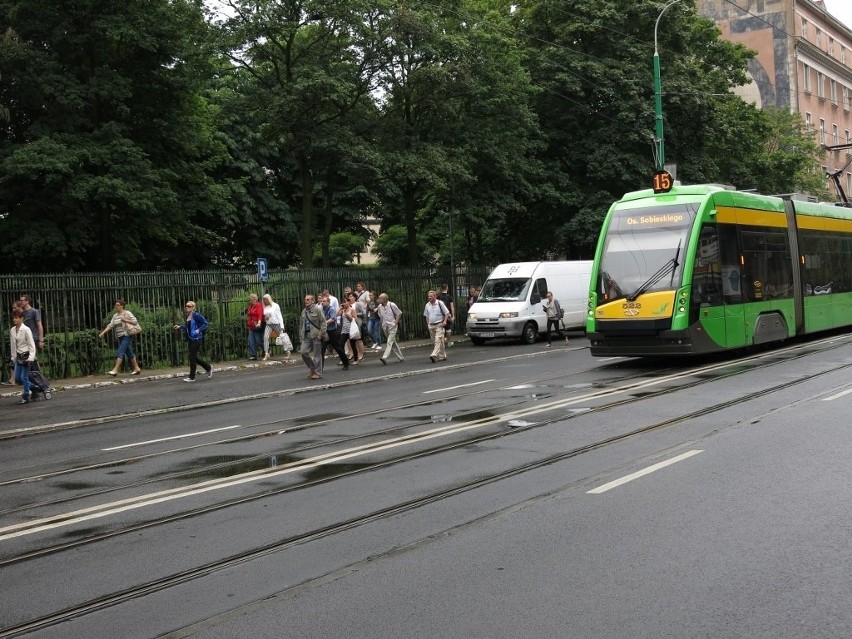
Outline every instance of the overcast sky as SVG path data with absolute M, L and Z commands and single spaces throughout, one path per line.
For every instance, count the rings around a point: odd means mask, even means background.
M 848 28 L 852 29 L 852 0 L 825 0 L 825 5 L 829 13 L 844 23 Z

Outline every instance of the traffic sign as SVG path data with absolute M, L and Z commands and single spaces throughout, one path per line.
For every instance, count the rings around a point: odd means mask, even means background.
M 268 281 L 268 266 L 266 258 L 258 257 L 257 262 L 258 277 L 260 282 L 264 283 Z

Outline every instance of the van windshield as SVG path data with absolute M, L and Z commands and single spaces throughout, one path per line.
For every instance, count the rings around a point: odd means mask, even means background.
M 526 300 L 531 280 L 530 278 L 502 278 L 498 279 L 488 279 L 484 284 L 481 292 L 476 302 L 522 301 Z

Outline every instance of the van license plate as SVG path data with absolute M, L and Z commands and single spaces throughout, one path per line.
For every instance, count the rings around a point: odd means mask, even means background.
M 496 334 L 492 333 L 480 333 L 478 336 L 482 338 L 494 338 Z

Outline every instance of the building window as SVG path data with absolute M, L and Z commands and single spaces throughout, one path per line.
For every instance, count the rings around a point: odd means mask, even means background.
M 812 114 L 808 112 L 806 112 L 805 117 L 806 132 L 811 133 L 813 132 L 813 127 Z
M 845 111 L 850 111 L 850 88 L 843 86 L 843 107 Z
M 807 39 L 808 33 L 808 22 L 807 20 L 803 18 L 801 22 L 801 34 L 803 38 Z
M 845 143 L 848 144 L 850 143 L 850 133 L 849 129 L 845 129 Z M 847 153 L 850 153 L 850 151 L 847 151 Z
M 846 191 L 847 195 L 852 192 L 852 173 L 848 173 L 846 174 L 847 182 L 847 186 Z
M 846 50 L 845 46 L 841 45 L 840 59 L 841 63 L 845 65 L 846 63 Z
M 831 36 L 828 39 L 828 54 L 829 56 L 834 57 L 834 40 Z
M 819 48 L 823 47 L 822 46 L 822 31 L 818 28 L 815 29 L 816 42 L 816 46 Z
M 826 124 L 824 119 L 820 117 L 819 122 L 819 143 L 824 145 L 826 142 Z
M 834 145 L 838 145 L 839 143 L 839 132 L 838 125 L 833 123 L 832 128 L 832 144 Z
M 824 85 L 825 75 L 821 72 L 817 72 L 817 96 L 821 99 L 825 99 Z
M 832 104 L 836 106 L 838 102 L 837 97 L 837 83 L 834 79 L 830 79 L 830 99 Z
M 812 92 L 811 83 L 811 70 L 808 64 L 803 64 L 803 74 L 804 88 L 805 92 L 810 93 Z

